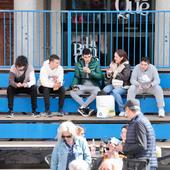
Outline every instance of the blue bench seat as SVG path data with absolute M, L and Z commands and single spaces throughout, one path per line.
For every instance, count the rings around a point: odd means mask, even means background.
M 141 104 L 142 111 L 145 113 L 150 113 L 157 114 L 158 109 L 157 111 L 156 101 L 154 97 L 155 96 L 143 94 L 136 97 L 140 100 Z M 170 107 L 168 107 L 170 104 L 170 82 L 170 74 L 168 73 L 164 73 L 160 72 L 161 85 L 163 89 L 164 87 L 165 105 L 166 116 L 170 113 Z M 28 96 L 29 95 L 23 94 L 25 95 L 18 95 L 15 97 L 14 104 L 14 111 L 17 112 L 30 112 L 31 110 L 30 100 Z M 66 93 L 66 97 L 64 107 L 64 111 L 69 112 L 77 112 L 77 110 L 79 106 L 70 96 L 68 90 Z M 74 76 L 74 71 L 72 70 L 67 70 L 65 71 L 64 80 L 64 85 L 66 89 L 67 90 L 70 86 Z M 7 93 L 2 90 L 0 92 L 0 101 L 1 103 L 0 112 L 6 112 L 8 111 L 7 104 L 8 104 L 6 94 Z M 6 89 L 8 85 L 8 82 L 9 76 L 8 72 L 2 72 L 4 73 L 0 73 L 0 88 L 2 89 Z M 37 99 L 38 107 L 37 111 L 39 112 L 43 112 L 44 110 L 44 103 L 42 94 L 39 94 Z M 51 96 L 51 111 L 53 111 L 53 112 L 58 110 L 58 97 Z M 91 105 L 90 107 L 94 108 L 94 110 L 96 105 L 95 100 Z M 36 77 L 38 80 L 39 74 L 40 73 L 36 73 Z M 124 97 L 124 103 L 126 99 L 126 94 Z M 83 97 L 87 97 L 86 95 Z

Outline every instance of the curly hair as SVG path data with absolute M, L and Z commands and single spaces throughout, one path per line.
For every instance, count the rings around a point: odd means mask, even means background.
M 26 56 L 20 55 L 22 56 L 19 56 L 17 57 L 15 62 L 15 66 L 22 67 L 22 66 L 27 67 L 28 65 L 28 61 Z

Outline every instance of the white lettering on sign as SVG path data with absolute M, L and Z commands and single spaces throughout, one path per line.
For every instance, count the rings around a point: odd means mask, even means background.
M 73 43 L 73 54 L 75 62 L 79 61 L 78 60 L 78 57 L 82 55 L 82 52 L 84 48 L 89 48 L 91 51 L 93 57 L 97 57 L 97 46 L 95 41 L 93 40 L 90 41 L 90 43 L 88 43 L 89 41 L 88 42 L 88 37 L 86 37 L 84 42 L 82 43 L 76 42 L 78 43 Z
M 148 0 L 142 0 L 142 2 L 139 1 L 141 0 L 135 0 L 136 5 L 136 9 L 133 9 L 138 11 L 147 10 L 150 8 L 150 4 L 149 4 Z M 132 9 L 132 1 L 128 0 L 124 0 L 124 9 L 122 10 L 131 11 Z M 118 10 L 120 10 L 119 5 L 120 3 L 119 2 L 123 0 L 116 0 L 115 2 L 115 6 L 116 10 L 120 11 Z

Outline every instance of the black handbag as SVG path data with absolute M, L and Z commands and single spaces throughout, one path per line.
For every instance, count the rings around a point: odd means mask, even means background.
M 124 158 L 123 161 L 123 170 L 147 170 L 151 169 L 149 167 L 149 160 L 147 159 L 138 159 L 134 158 L 132 159 L 128 158 Z

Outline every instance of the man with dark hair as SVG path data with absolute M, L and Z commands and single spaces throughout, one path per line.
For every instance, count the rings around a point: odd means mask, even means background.
M 138 100 L 134 99 L 131 100 L 128 100 L 125 106 L 125 109 L 127 117 L 128 118 L 130 119 L 130 123 L 129 123 L 126 136 L 126 140 L 124 144 L 119 145 L 115 147 L 115 150 L 119 151 L 124 152 L 128 159 L 129 159 L 127 164 L 126 165 L 126 160 L 125 158 L 124 166 L 123 170 L 129 169 L 125 166 L 131 164 L 130 162 L 135 160 L 136 159 L 137 161 L 138 167 L 141 160 L 141 163 L 145 164 L 145 169 L 152 170 L 156 170 L 157 166 L 156 149 L 156 142 L 154 130 L 151 124 L 147 118 L 141 113 L 140 108 L 140 104 Z M 134 164 L 133 167 L 134 169 Z
M 40 93 L 43 93 L 44 97 L 45 109 L 45 116 L 51 116 L 50 106 L 50 102 L 49 97 L 50 99 L 50 93 L 58 94 L 59 96 L 59 106 L 58 111 L 59 111 L 58 115 L 63 115 L 63 109 L 65 94 L 65 90 L 63 85 L 64 73 L 63 68 L 60 64 L 60 59 L 57 55 L 53 54 L 52 54 L 48 60 L 46 60 L 41 68 L 40 73 L 40 78 L 38 82 L 39 86 L 40 86 L 39 89 Z
M 151 64 L 150 65 L 150 60 L 147 58 L 142 58 L 140 64 L 136 65 L 132 73 L 130 83 L 131 81 L 131 85 L 128 91 L 127 98 L 128 99 L 134 99 L 137 94 L 140 94 L 145 93 L 154 95 L 156 99 L 158 108 L 159 109 L 158 111 L 159 117 L 164 117 L 165 115 L 164 106 L 165 106 L 163 94 L 163 91 L 159 84 L 160 84 L 160 80 L 158 72 L 155 66 Z
M 30 94 L 31 98 L 32 110 L 32 115 L 34 116 L 38 116 L 36 112 L 37 102 L 36 100 L 37 94 L 36 82 L 34 70 L 32 66 L 28 64 L 28 61 L 26 57 L 24 56 L 18 56 L 16 59 L 14 66 L 13 64 L 12 66 L 9 73 L 9 85 L 7 89 L 8 103 L 9 112 L 9 116 L 10 118 L 14 116 L 13 105 L 14 95 L 20 93 L 25 93 Z
M 74 100 L 80 104 L 78 111 L 82 116 L 88 116 L 94 111 L 88 108 L 89 104 L 93 102 L 95 99 L 97 95 L 97 94 L 100 90 L 100 81 L 102 80 L 103 76 L 102 71 L 101 71 L 99 62 L 97 58 L 92 57 L 90 50 L 85 48 L 83 51 L 82 57 L 80 58 L 75 67 L 75 73 L 74 78 L 72 84 L 72 90 L 70 93 L 70 94 Z M 91 94 L 90 95 L 87 99 L 85 102 L 82 97 L 79 96 L 87 93 Z

